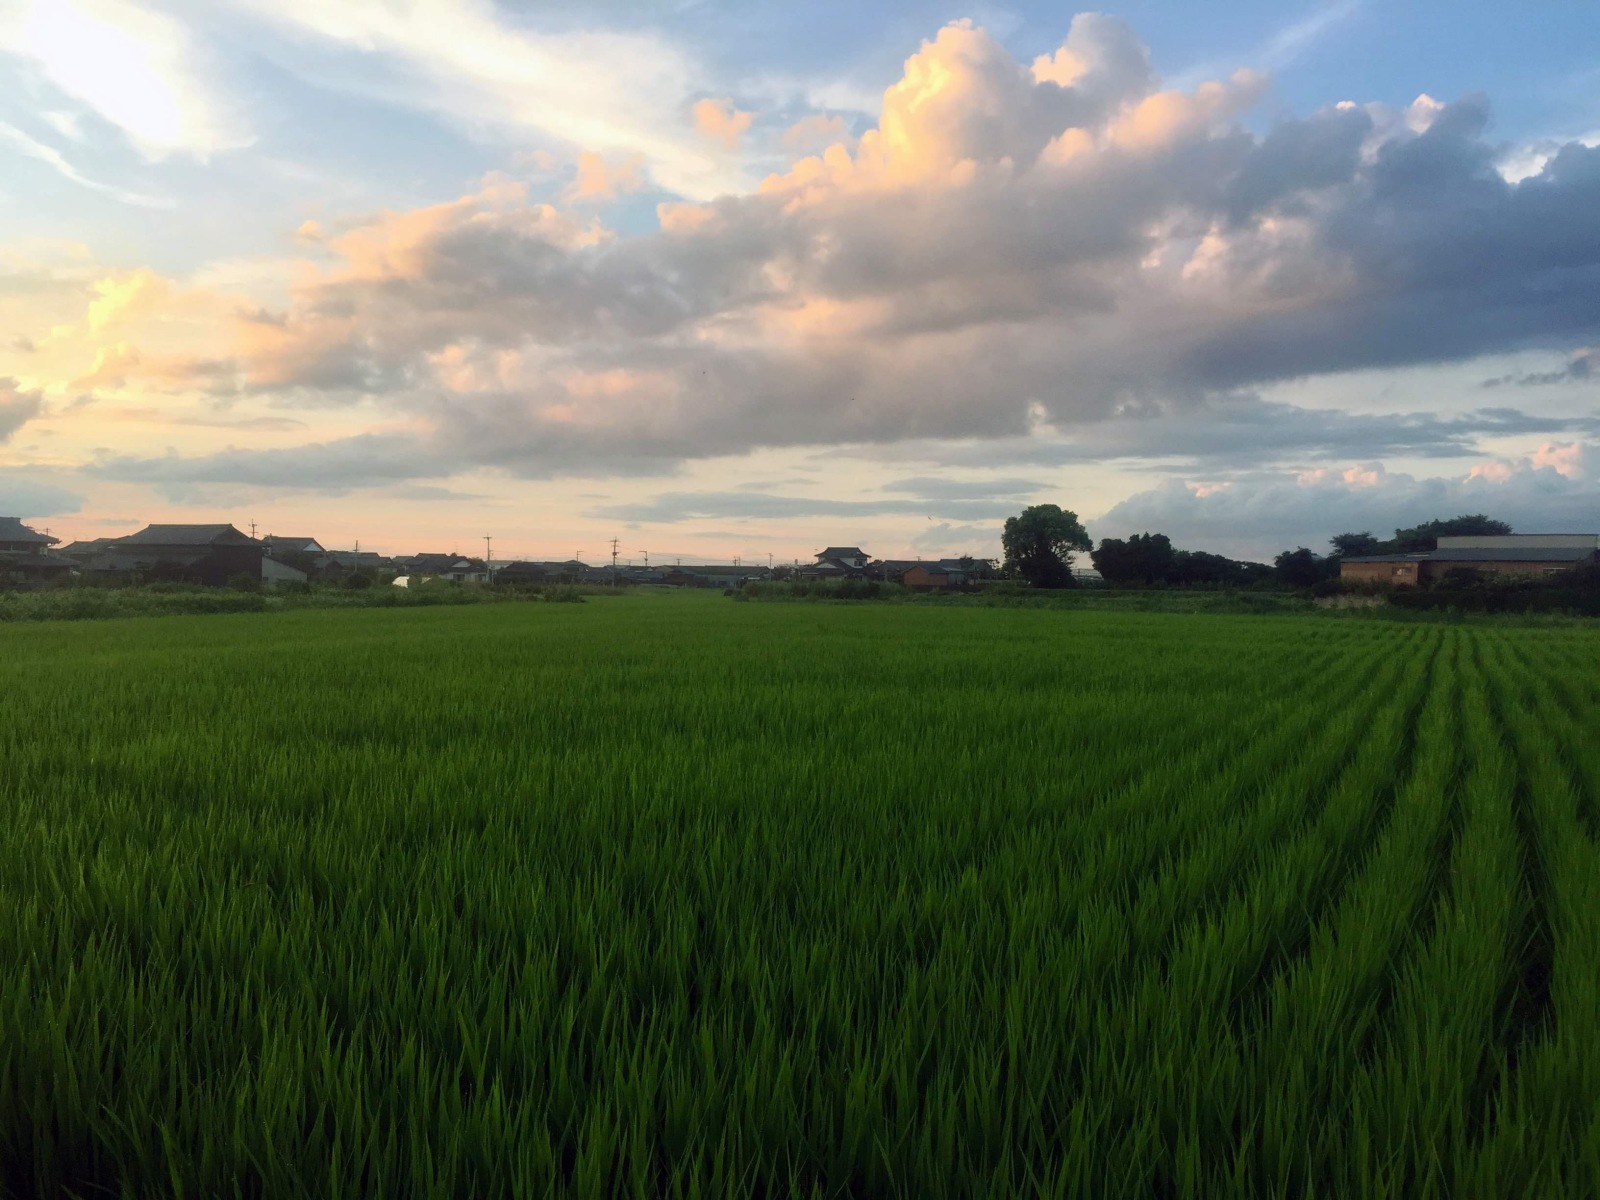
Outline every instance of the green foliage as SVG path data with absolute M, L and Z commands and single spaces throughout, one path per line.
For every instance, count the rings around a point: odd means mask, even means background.
M 1176 556 L 1170 540 L 1163 534 L 1134 534 L 1127 539 L 1103 539 L 1090 556 L 1094 567 L 1107 582 L 1118 585 L 1149 585 L 1166 581 L 1176 565 Z
M 1385 552 L 1385 544 L 1369 532 L 1339 534 L 1330 539 L 1334 555 L 1344 558 L 1378 555 Z
M 1510 535 L 1514 529 L 1508 524 L 1477 513 L 1446 519 L 1431 520 L 1412 527 L 1395 529 L 1393 539 L 1379 540 L 1369 532 L 1337 534 L 1330 540 L 1335 557 L 1351 557 L 1432 551 L 1437 548 L 1437 538 L 1445 536 L 1477 536 Z
M 1090 551 L 1092 543 L 1076 514 L 1052 504 L 1030 506 L 1017 517 L 1008 518 L 1003 528 L 1002 543 L 1005 555 L 1005 571 L 1035 587 L 1054 588 L 1074 586 L 1071 565 L 1075 551 Z
M 1103 539 L 1091 556 L 1095 568 L 1108 583 L 1123 587 L 1162 585 L 1186 586 L 1205 585 L 1244 586 L 1269 579 L 1273 572 L 1262 564 L 1235 561 L 1208 552 L 1175 550 L 1166 535 L 1145 533 L 1125 539 Z
M 1597 1195 L 1600 1094 L 1600 743 L 1600 631 L 1348 620 L 1190 618 L 1071 609 L 1089 591 L 1028 598 L 1054 607 L 733 604 L 703 592 L 628 596 L 606 604 L 295 611 L 265 619 L 0 626 L 0 1196 L 153 1196 L 1448 1197 L 1460 1200 Z M 1141 603 L 1205 600 L 1207 594 L 1143 592 Z
M 1281 552 L 1274 560 L 1274 572 L 1279 581 L 1288 586 L 1302 588 L 1312 588 L 1320 582 L 1337 576 L 1339 565 L 1337 558 L 1318 556 L 1307 548 L 1301 547 L 1294 550 Z

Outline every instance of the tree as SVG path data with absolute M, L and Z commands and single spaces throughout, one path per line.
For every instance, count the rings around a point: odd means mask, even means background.
M 1513 530 L 1508 524 L 1477 513 L 1446 519 L 1435 519 L 1407 528 L 1397 528 L 1392 539 L 1380 540 L 1369 532 L 1339 534 L 1330 539 L 1334 556 L 1343 558 L 1372 555 L 1429 552 L 1437 549 L 1437 538 L 1445 536 L 1490 536 L 1511 534 Z
M 1226 557 L 1202 551 L 1179 551 L 1175 553 L 1174 565 L 1168 578 L 1176 584 L 1185 585 L 1201 584 L 1235 586 L 1247 586 L 1272 577 L 1273 569 L 1264 564 L 1232 560 Z
M 1090 555 L 1096 569 L 1107 582 L 1122 585 L 1146 586 L 1170 581 L 1177 564 L 1177 557 L 1169 538 L 1163 534 L 1142 533 L 1125 539 L 1102 539 L 1100 547 Z
M 1437 548 L 1437 538 L 1444 536 L 1496 536 L 1512 534 L 1513 530 L 1509 524 L 1489 518 L 1481 513 L 1425 522 L 1414 527 L 1396 529 L 1392 548 L 1394 552 L 1405 553 L 1431 551 Z
M 1329 577 L 1337 570 L 1337 559 L 1323 559 L 1304 546 L 1294 550 L 1281 552 L 1274 560 L 1274 567 L 1280 581 L 1292 587 L 1310 587 Z
M 1329 540 L 1335 555 L 1342 558 L 1359 557 L 1384 553 L 1384 544 L 1369 532 L 1352 533 L 1348 532 L 1336 535 Z
M 1093 544 L 1076 514 L 1052 504 L 1032 506 L 1005 522 L 1002 537 L 1007 573 L 1023 578 L 1033 586 L 1049 588 L 1075 586 L 1071 566 L 1073 551 L 1090 551 Z

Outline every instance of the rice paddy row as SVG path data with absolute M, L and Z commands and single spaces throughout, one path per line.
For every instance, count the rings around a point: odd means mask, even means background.
M 917 607 L 745 605 L 689 594 L 546 606 L 288 614 L 0 628 L 0 1185 L 6 1195 L 1029 1196 L 1586 1196 L 1600 1193 L 1600 750 L 1587 735 L 1600 708 L 1600 637 L 1585 630 Z

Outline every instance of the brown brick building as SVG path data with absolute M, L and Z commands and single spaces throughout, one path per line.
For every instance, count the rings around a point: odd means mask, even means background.
M 1346 558 L 1340 563 L 1341 580 L 1400 586 L 1415 586 L 1436 582 L 1451 570 L 1464 568 L 1496 576 L 1539 578 L 1559 575 L 1600 558 L 1600 534 L 1537 534 L 1521 535 L 1440 537 L 1434 551 Z

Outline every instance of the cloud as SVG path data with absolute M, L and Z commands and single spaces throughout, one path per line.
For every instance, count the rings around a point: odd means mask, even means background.
M 565 194 L 569 201 L 588 202 L 609 202 L 624 194 L 640 191 L 645 185 L 642 156 L 634 155 L 613 164 L 608 164 L 604 157 L 590 150 L 579 153 L 575 178 Z
M 80 186 L 112 196 L 129 205 L 148 208 L 172 208 L 172 201 L 148 196 L 103 183 L 82 174 L 57 150 L 35 139 L 19 128 L 0 121 L 0 139 L 25 155 L 47 164 L 63 177 Z
M 1567 365 L 1559 370 L 1543 372 L 1529 372 L 1499 376 L 1484 381 L 1482 387 L 1493 388 L 1508 385 L 1522 387 L 1577 382 L 1586 382 L 1600 377 L 1600 348 L 1586 348 L 1573 353 Z
M 920 529 L 910 542 L 911 547 L 919 553 L 940 557 L 958 557 L 966 553 L 978 558 L 998 557 L 1000 553 L 999 528 L 992 522 L 981 524 L 956 524 L 943 522 Z
M 0 443 L 4 443 L 28 421 L 41 414 L 43 410 L 43 399 L 40 392 L 22 390 L 13 378 L 0 378 Z
M 1265 83 L 1246 72 L 1184 90 L 1161 87 L 1136 36 L 1117 19 L 1080 15 L 1057 51 L 1024 65 L 979 27 L 958 21 L 923 43 L 885 94 L 876 126 L 735 194 L 659 207 L 660 229 L 625 236 L 496 179 L 456 201 L 339 224 L 282 308 L 235 319 L 229 350 L 245 389 L 280 403 L 377 406 L 425 433 L 434 465 L 457 470 L 490 465 L 518 475 L 668 470 L 678 461 L 777 446 L 856 446 L 939 439 L 971 441 L 974 463 L 1148 457 L 1198 462 L 1473 454 L 1480 439 L 1512 432 L 1580 436 L 1588 426 L 1496 408 L 1452 418 L 1425 413 L 1365 416 L 1268 404 L 1255 394 L 1273 383 L 1375 368 L 1463 361 L 1503 351 L 1580 346 L 1600 341 L 1600 151 L 1569 143 L 1518 184 L 1500 175 L 1482 98 L 1389 108 L 1340 104 L 1254 133 L 1242 123 Z M 557 50 L 469 5 L 459 38 L 444 36 L 456 7 L 288 2 L 283 20 L 346 45 L 368 44 L 454 78 L 481 58 L 496 89 Z
M 53 482 L 50 473 L 34 469 L 23 469 L 0 466 L 0 514 L 28 519 L 75 513 L 81 509 L 83 499 L 80 495 Z
M 913 477 L 882 484 L 884 491 L 909 493 L 923 500 L 1007 499 L 1030 496 L 1044 489 L 1046 485 L 1026 479 L 988 479 L 966 480 L 937 477 Z
M 1323 4 L 1312 14 L 1281 29 L 1269 39 L 1263 48 L 1260 61 L 1267 69 L 1278 70 L 1292 63 L 1332 29 L 1348 21 L 1365 7 L 1365 0 L 1338 0 L 1338 2 Z
M 820 151 L 834 144 L 852 144 L 854 140 L 851 136 L 847 122 L 842 115 L 817 113 L 805 117 L 791 125 L 783 134 L 782 147 L 791 154 L 808 154 Z
M 120 421 L 178 427 L 211 428 L 245 432 L 291 432 L 307 428 L 306 422 L 292 418 L 277 416 L 236 416 L 228 413 L 208 412 L 178 412 L 168 409 L 149 407 L 97 407 L 95 416 L 99 422 Z
M 82 469 L 88 475 L 122 481 L 149 483 L 183 492 L 192 485 L 225 483 L 248 487 L 285 488 L 338 492 L 355 488 L 403 484 L 415 478 L 439 477 L 447 472 L 419 439 L 404 433 L 372 433 L 324 443 L 269 450 L 233 448 L 203 456 L 184 457 L 174 454 L 152 457 L 108 455 Z
M 220 97 L 187 28 L 175 19 L 132 0 L 22 0 L 0 19 L 0 47 L 24 58 L 54 87 L 121 130 L 145 158 L 156 161 L 181 152 L 200 159 L 250 143 L 235 113 Z M 85 186 L 101 187 L 63 169 L 61 162 L 45 159 Z M 57 128 L 75 128 L 70 115 L 56 120 Z
M 733 152 L 739 150 L 741 138 L 750 128 L 754 119 L 754 113 L 736 110 L 730 100 L 706 98 L 694 103 L 692 114 L 696 130 L 703 137 L 720 145 L 723 149 Z
M 817 517 L 869 517 L 880 516 L 949 517 L 966 520 L 999 518 L 1013 513 L 1013 504 L 966 500 L 916 500 L 872 499 L 849 501 L 819 498 L 740 492 L 668 492 L 641 502 L 599 506 L 588 515 L 596 518 L 627 521 L 642 524 L 670 524 L 693 520 L 718 519 L 755 519 L 776 520 Z
M 1529 456 L 1484 462 L 1462 477 L 1421 477 L 1389 472 L 1376 463 L 1292 473 L 1268 472 L 1215 484 L 1174 479 L 1124 500 L 1091 524 L 1096 538 L 1147 531 L 1167 533 L 1180 546 L 1263 557 L 1286 547 L 1286 542 L 1312 542 L 1320 552 L 1335 533 L 1366 530 L 1381 534 L 1425 520 L 1479 512 L 1507 521 L 1520 532 L 1594 530 L 1600 498 L 1600 449 L 1593 443 L 1551 443 Z
M 234 6 L 300 40 L 311 39 L 347 52 L 351 69 L 315 77 L 315 83 L 376 91 L 385 100 L 443 114 L 478 134 L 488 130 L 515 137 L 549 139 L 607 154 L 642 156 L 653 179 L 668 191 L 706 198 L 740 185 L 742 177 L 717 155 L 698 145 L 680 117 L 703 70 L 671 42 L 644 34 L 604 32 L 538 33 L 510 21 L 486 0 L 420 0 L 400 5 L 381 0 L 233 0 Z M 284 62 L 292 69 L 305 70 L 299 55 L 287 55 Z

